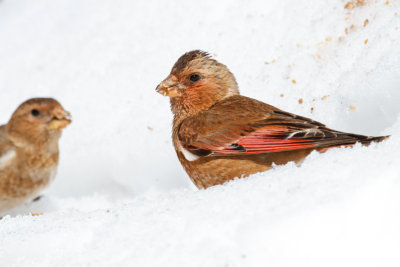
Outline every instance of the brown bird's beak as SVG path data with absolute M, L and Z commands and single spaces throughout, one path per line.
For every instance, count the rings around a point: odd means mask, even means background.
M 175 76 L 171 75 L 169 75 L 166 79 L 161 82 L 156 88 L 156 91 L 161 94 L 165 96 L 169 96 L 171 98 L 179 96 L 181 96 L 183 92 L 183 90 L 180 85 L 177 78 Z
M 69 125 L 72 121 L 72 119 L 70 113 L 62 109 L 59 109 L 54 112 L 54 116 L 49 125 L 49 128 L 53 130 L 56 129 L 60 130 L 63 129 Z

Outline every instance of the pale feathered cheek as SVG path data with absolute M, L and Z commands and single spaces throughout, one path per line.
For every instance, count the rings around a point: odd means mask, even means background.
M 0 156 L 0 170 L 10 164 L 15 157 L 16 156 L 16 152 L 13 150 L 9 150 L 4 154 Z

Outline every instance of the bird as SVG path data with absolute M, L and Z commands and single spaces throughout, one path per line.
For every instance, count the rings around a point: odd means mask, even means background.
M 322 152 L 334 147 L 351 146 L 358 142 L 365 145 L 375 141 L 383 141 L 387 136 L 372 137 L 363 135 L 342 132 L 330 129 L 323 124 L 308 118 L 290 113 L 255 99 L 240 95 L 235 77 L 225 65 L 212 58 L 209 53 L 199 50 L 193 50 L 182 55 L 173 66 L 170 73 L 156 88 L 157 92 L 170 98 L 170 106 L 173 114 L 172 135 L 172 140 L 178 159 L 194 184 L 200 189 L 221 184 L 236 178 L 246 177 L 252 174 L 270 170 L 275 165 L 282 165 L 292 161 L 301 164 L 305 157 L 314 150 Z
M 59 150 L 58 143 L 62 130 L 72 122 L 70 113 L 65 110 L 57 100 L 50 98 L 32 98 L 22 103 L 14 112 L 8 122 L 4 125 L 0 126 L 0 211 L 2 212 L 19 206 L 33 200 L 39 196 L 42 190 L 46 188 L 55 179 L 59 157 Z

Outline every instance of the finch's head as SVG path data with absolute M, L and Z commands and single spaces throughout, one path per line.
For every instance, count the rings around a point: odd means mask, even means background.
M 71 118 L 70 113 L 65 110 L 64 109 L 59 102 L 51 98 L 34 98 L 26 101 L 19 106 L 13 114 L 6 127 L 7 133 L 12 141 L 17 145 L 39 145 L 51 141 L 58 140 L 61 134 L 61 130 L 71 123 Z
M 178 106 L 186 113 L 192 114 L 208 108 L 217 102 L 227 97 L 239 94 L 238 86 L 235 78 L 228 68 L 211 57 L 208 53 L 199 50 L 195 50 L 186 53 L 180 57 L 173 67 L 169 76 L 165 79 L 157 86 L 156 91 L 171 98 L 172 107 L 175 114 L 174 105 Z M 183 112 L 179 110 L 177 112 Z

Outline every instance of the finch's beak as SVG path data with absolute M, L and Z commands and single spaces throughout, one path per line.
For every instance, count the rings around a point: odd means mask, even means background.
M 69 125 L 72 121 L 71 115 L 69 112 L 62 109 L 57 109 L 53 114 L 54 116 L 49 125 L 49 128 L 53 130 L 56 129 L 60 130 L 63 129 Z
M 156 91 L 161 94 L 165 96 L 169 96 L 171 98 L 175 97 L 180 96 L 182 95 L 183 91 L 176 77 L 172 75 L 169 75 L 166 79 L 161 82 L 156 88 Z

